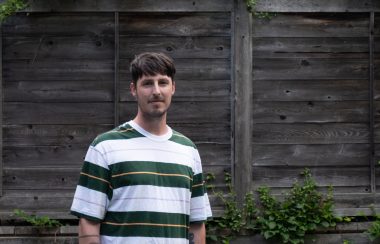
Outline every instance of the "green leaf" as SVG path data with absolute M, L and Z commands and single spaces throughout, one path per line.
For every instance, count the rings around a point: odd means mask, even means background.
M 269 221 L 268 226 L 270 229 L 274 229 L 276 227 L 276 223 L 274 222 L 270 222 Z
M 327 221 L 323 221 L 322 220 L 321 225 L 326 228 L 330 226 L 330 225 Z

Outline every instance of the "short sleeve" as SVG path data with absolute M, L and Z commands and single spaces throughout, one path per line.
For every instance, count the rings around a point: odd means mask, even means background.
M 94 221 L 99 222 L 104 219 L 104 218 L 109 201 L 112 197 L 112 187 L 110 183 L 110 172 L 106 161 L 103 156 L 101 149 L 102 148 L 91 145 L 87 152 L 79 178 L 79 182 L 76 188 L 73 201 L 71 208 L 71 213 L 76 216 L 85 218 Z
M 191 200 L 190 207 L 190 222 L 195 222 L 206 221 L 212 214 L 208 196 L 207 194 L 202 168 L 200 157 L 198 151 L 194 148 L 194 166 L 193 170 L 194 172 L 192 190 Z

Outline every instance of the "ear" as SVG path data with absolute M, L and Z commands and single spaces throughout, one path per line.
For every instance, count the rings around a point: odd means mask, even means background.
M 136 97 L 136 91 L 137 93 L 136 88 L 136 87 L 134 82 L 131 82 L 130 85 L 130 91 L 133 96 Z
M 172 95 L 174 95 L 175 91 L 175 81 L 172 81 Z

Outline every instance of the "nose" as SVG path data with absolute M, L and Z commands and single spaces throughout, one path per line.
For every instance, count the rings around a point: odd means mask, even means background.
M 153 93 L 153 94 L 158 95 L 160 94 L 160 88 L 158 82 L 154 82 Z

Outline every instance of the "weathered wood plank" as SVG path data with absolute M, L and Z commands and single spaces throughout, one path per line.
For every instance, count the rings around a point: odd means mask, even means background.
M 42 0 L 34 0 L 29 5 L 25 12 L 113 12 L 117 11 L 122 12 L 189 12 L 208 11 L 212 12 L 221 11 L 231 11 L 232 7 L 231 1 L 227 0 L 212 0 L 206 1 L 196 0 L 190 1 L 182 0 L 178 0 L 174 2 L 170 0 L 157 1 L 151 0 L 142 0 L 138 1 L 128 0 L 124 1 L 120 0 L 114 0 L 110 1 L 104 0 L 97 1 L 87 0 L 83 0 L 79 2 L 74 0 L 58 1 L 60 0 L 51 0 L 47 2 Z
M 114 37 L 114 80 L 113 78 L 114 84 L 113 83 L 114 93 L 113 91 L 114 99 L 114 125 L 115 127 L 119 125 L 120 123 L 119 107 L 118 105 L 120 98 L 120 83 L 119 79 L 120 79 L 119 73 L 120 67 L 120 36 L 119 29 L 120 31 L 119 16 L 119 12 L 115 12 L 114 15 L 115 28 L 114 29 L 115 34 Z
M 31 60 L 50 59 L 68 59 L 72 58 L 79 59 L 109 59 L 113 58 L 113 36 L 94 36 L 90 35 L 86 36 L 70 36 L 70 33 L 66 33 L 65 36 L 43 36 L 23 37 L 25 36 L 8 37 L 4 39 L 4 52 L 3 54 L 4 60 L 10 60 L 27 59 Z
M 230 124 L 230 106 L 229 102 L 176 102 L 171 104 L 168 115 L 168 122 L 171 123 L 199 124 L 200 123 L 211 123 Z M 133 118 L 137 111 L 137 106 L 135 102 L 127 102 L 125 103 L 120 103 L 120 111 L 121 121 L 127 121 Z M 210 108 L 214 108 L 211 111 Z
M 266 37 L 262 38 L 253 38 L 253 57 L 255 58 L 272 57 L 270 58 L 281 57 L 288 53 L 362 53 L 368 53 L 369 50 L 368 45 L 368 37 L 324 37 L 320 38 L 316 37 Z
M 232 58 L 233 66 L 233 70 L 232 74 L 233 80 L 233 101 L 233 106 L 232 110 L 233 114 L 232 145 L 233 155 L 232 160 L 233 170 L 232 174 L 234 187 L 236 187 L 237 199 L 242 206 L 246 193 L 251 190 L 251 174 L 252 168 L 250 164 L 252 154 L 251 153 L 252 139 L 251 135 L 252 127 L 251 119 L 252 107 L 252 61 L 252 44 L 251 40 L 252 30 L 252 26 L 256 24 L 252 20 L 252 15 L 247 11 L 246 2 L 242 0 L 234 0 L 234 34 L 234 45 Z
M 120 35 L 131 35 L 135 37 L 140 35 L 147 36 L 191 36 L 225 36 L 229 37 L 231 34 L 231 17 L 230 13 L 192 13 L 170 14 L 165 14 L 159 13 L 157 14 L 152 13 L 148 14 L 120 14 Z
M 78 181 L 79 177 L 80 167 L 76 168 L 71 168 L 67 167 L 57 168 L 56 167 L 50 168 L 8 168 L 4 167 L 4 190 L 40 190 L 44 189 L 49 190 L 74 190 Z
M 26 168 L 38 166 L 41 167 L 81 167 L 88 147 L 90 142 L 86 145 L 83 141 L 82 145 L 77 145 L 73 146 L 65 144 L 58 146 L 8 146 L 4 147 L 4 154 L 3 159 L 5 167 L 19 167 L 21 166 Z M 230 166 L 230 159 L 231 153 L 229 144 L 197 142 L 196 143 L 204 166 Z M 91 137 L 87 140 L 91 141 Z
M 269 144 L 267 145 L 254 145 L 252 148 L 252 161 L 253 167 L 257 166 L 302 167 L 333 166 L 338 167 L 365 166 L 369 165 L 369 144 L 330 144 L 326 145 L 320 144 L 313 144 L 309 145 L 305 144 L 289 145 L 276 145 Z
M 334 187 L 348 187 L 346 186 L 355 187 L 369 187 L 370 181 L 369 177 L 370 173 L 369 166 L 365 167 L 318 167 L 310 168 L 312 175 L 318 186 L 327 187 L 331 185 Z M 303 168 L 289 167 L 282 167 L 276 166 L 274 167 L 254 167 L 252 171 L 252 184 L 256 187 L 260 186 L 277 187 L 290 187 L 298 180 L 302 179 L 300 174 L 303 170 Z
M 109 124 L 113 122 L 113 116 L 112 103 L 34 103 L 12 102 L 4 103 L 4 124 L 8 125 L 17 124 Z
M 254 101 L 318 101 L 364 101 L 368 99 L 368 80 L 361 80 L 284 80 L 277 80 L 253 81 L 253 97 Z M 375 91 L 375 98 L 380 100 L 380 84 L 377 84 Z
M 41 81 L 35 80 L 37 81 L 22 81 L 6 82 L 4 85 L 4 101 L 7 102 L 66 102 L 68 101 L 73 102 L 112 102 L 113 98 L 113 84 L 109 81 Z
M 6 125 L 3 127 L 4 133 L 4 147 L 12 146 L 16 147 L 23 146 L 54 146 L 81 147 L 89 145 L 97 135 L 113 128 L 113 124 L 103 125 L 91 124 L 79 125 L 36 125 L 31 124 L 27 125 Z
M 369 118 L 368 107 L 369 106 L 367 101 L 328 102 L 311 101 L 305 102 L 270 102 L 264 101 L 266 102 L 255 102 L 252 107 L 252 117 L 251 121 L 256 124 L 263 123 L 302 123 L 306 122 L 311 123 L 329 123 L 334 122 L 339 123 L 339 122 L 362 123 L 368 122 Z
M 0 198 L 3 194 L 3 181 L 2 183 L 3 175 L 3 112 L 4 94 L 4 90 L 3 71 L 3 55 L 1 55 L 0 60 Z M 3 52 L 3 41 L 2 26 L 0 26 L 0 48 L 2 54 Z
M 263 56 L 263 57 L 280 59 L 353 59 L 351 60 L 359 59 L 363 59 L 368 60 L 369 54 L 364 52 L 359 52 L 347 53 L 341 52 L 343 53 L 327 52 L 295 52 L 278 52 L 274 54 L 268 54 L 267 56 Z
M 279 0 L 274 3 L 274 2 L 266 0 L 257 1 L 256 11 L 267 12 L 333 12 L 331 13 L 340 12 L 368 12 L 373 11 L 377 12 L 380 11 L 380 3 L 376 0 L 368 0 L 358 1 L 352 0 L 340 1 L 318 0 L 319 1 L 301 0 Z
M 359 233 L 335 233 L 313 234 L 307 234 L 305 240 L 304 244 L 340 244 L 345 242 L 359 244 L 365 244 L 372 243 L 369 238 L 369 236 L 367 233 L 363 233 L 364 230 Z M 252 236 L 239 236 L 236 240 L 232 240 L 230 244 L 253 244 L 251 243 L 260 244 L 279 244 L 278 240 L 269 239 L 271 240 L 266 240 L 263 235 L 256 234 Z
M 176 86 L 176 90 L 174 95 L 172 99 L 175 102 L 183 101 L 202 102 L 210 101 L 215 102 L 223 102 L 230 101 L 231 97 L 231 80 L 184 80 L 175 78 Z M 131 101 L 135 101 L 135 98 L 131 95 L 130 90 L 130 82 L 124 81 L 120 83 L 121 94 L 120 101 L 125 102 Z
M 10 17 L 3 23 L 4 33 L 6 37 L 17 36 L 21 37 L 26 36 L 32 36 L 40 38 L 47 38 L 53 36 L 65 36 L 70 35 L 74 37 L 86 35 L 95 39 L 102 37 L 114 35 L 114 13 L 85 13 L 41 13 L 19 14 Z
M 21 243 L 26 244 L 37 244 L 35 243 L 42 244 L 49 244 L 53 243 L 58 244 L 69 244 L 67 243 L 74 244 L 78 244 L 78 237 L 74 236 L 59 236 L 51 237 L 53 236 L 36 237 L 34 236 L 30 237 L 30 236 L 26 237 L 22 236 L 11 237 L 7 237 L 3 236 L 5 237 L 0 237 L 0 242 L 10 244 L 17 244 Z
M 282 59 L 268 58 L 261 58 L 253 59 L 253 76 L 255 80 L 302 80 L 309 79 L 307 80 L 319 79 L 342 79 L 346 80 L 361 79 L 368 79 L 368 74 L 369 68 L 367 59 L 341 59 L 331 58 L 327 59 L 321 58 L 286 58 Z
M 60 81 L 108 81 L 113 80 L 114 60 L 112 59 L 96 60 L 78 59 L 72 58 L 74 59 L 65 59 L 61 60 L 57 59 L 27 60 L 17 60 L 7 61 L 3 66 L 3 76 L 5 82 L 18 81 Z
M 337 205 L 336 207 L 339 209 L 344 209 L 353 208 L 351 209 L 360 208 L 370 208 L 372 204 L 373 206 L 378 208 L 379 206 L 378 201 L 379 203 L 379 194 L 365 193 L 346 193 L 342 194 L 340 193 L 336 193 L 338 194 L 334 194 L 334 201 Z M 356 214 L 359 215 L 359 212 Z
M 175 79 L 180 80 L 230 80 L 231 67 L 230 60 L 226 59 L 175 59 L 176 71 Z M 120 82 L 130 82 L 131 78 L 129 70 L 129 65 L 132 60 L 128 59 L 122 59 L 120 63 Z
M 39 166 L 40 167 L 80 167 L 83 163 L 84 158 L 88 147 L 78 145 L 74 147 L 70 147 L 67 145 L 63 145 L 61 146 L 38 146 L 22 147 L 12 146 L 4 148 L 4 165 L 7 167 L 20 167 L 21 165 L 26 168 L 31 167 Z
M 1 212 L 9 211 L 13 212 L 13 209 L 17 208 L 34 212 L 49 211 L 59 210 L 68 212 L 69 208 L 71 205 L 74 194 L 74 189 L 66 190 L 55 191 L 49 190 L 33 190 L 31 189 L 26 191 L 22 190 L 15 190 L 17 191 L 8 190 L 4 196 L 0 200 L 0 204 L 1 208 L 0 215 L 1 217 Z M 79 178 L 79 174 L 75 176 Z
M 346 144 L 359 143 L 368 143 L 369 134 L 368 125 L 366 124 L 338 123 L 324 123 L 320 124 L 312 123 L 308 124 L 303 123 L 299 124 L 253 124 L 253 131 L 252 135 L 254 144 L 338 144 L 342 143 Z
M 120 38 L 120 58 L 133 58 L 136 54 L 148 51 L 161 52 L 167 53 L 169 55 L 173 58 L 229 58 L 231 54 L 231 42 L 230 37 L 157 37 L 153 38 L 150 36 L 144 37 L 122 36 Z
M 231 131 L 230 124 L 216 121 L 213 123 L 209 123 L 199 122 L 195 120 L 191 123 L 187 122 L 173 122 L 169 117 L 168 121 L 170 127 L 177 131 L 178 131 L 188 137 L 196 143 L 198 144 L 205 143 L 203 144 L 212 143 L 216 143 L 222 145 L 230 145 L 230 135 Z M 169 116 L 172 112 L 169 112 Z
M 350 38 L 357 37 L 368 37 L 369 15 L 366 13 L 281 13 L 270 20 L 262 19 L 255 19 L 256 24 L 252 26 L 253 30 L 253 37 L 273 37 L 277 38 L 282 37 L 299 37 L 303 38 L 308 37 L 315 37 L 319 38 L 326 37 L 346 37 Z
M 377 13 L 375 13 L 374 18 L 374 34 L 376 38 L 376 36 L 379 37 L 380 35 L 380 24 L 379 26 L 380 20 L 380 15 Z
M 374 47 L 374 51 L 375 53 L 374 58 L 380 59 L 379 58 L 379 56 L 378 56 L 380 52 L 380 46 L 378 45 L 380 42 L 380 27 L 377 29 L 379 29 L 379 33 L 378 36 L 374 36 L 374 43 L 375 43 Z M 380 19 L 379 22 L 376 23 L 380 23 Z
M 212 165 L 219 166 L 230 167 L 231 165 L 231 145 L 229 144 L 207 143 L 199 143 L 195 142 L 199 151 L 203 166 L 214 166 Z

